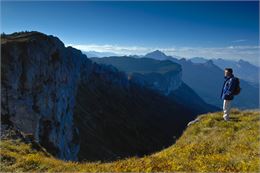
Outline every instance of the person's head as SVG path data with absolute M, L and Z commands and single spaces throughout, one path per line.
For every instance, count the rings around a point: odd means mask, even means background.
M 232 68 L 225 68 L 224 73 L 225 77 L 230 76 L 234 73 L 233 72 Z

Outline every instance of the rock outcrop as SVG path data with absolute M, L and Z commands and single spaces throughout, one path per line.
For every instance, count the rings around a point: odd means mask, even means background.
M 90 72 L 91 68 L 91 62 L 77 50 L 70 47 L 65 49 L 64 44 L 57 38 L 52 36 L 47 36 L 37 32 L 29 32 L 31 33 L 14 34 L 9 36 L 3 37 L 1 46 L 2 50 L 1 79 L 1 103 L 2 109 L 1 116 L 10 122 L 14 126 L 25 133 L 32 134 L 37 141 L 50 150 L 51 153 L 56 155 L 60 158 L 65 159 L 76 160 L 79 148 L 79 144 L 71 142 L 76 140 L 78 131 L 73 124 L 73 109 L 75 105 L 75 98 L 77 87 L 82 75 Z

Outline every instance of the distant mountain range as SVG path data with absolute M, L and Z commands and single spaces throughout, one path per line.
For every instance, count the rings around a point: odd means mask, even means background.
M 158 50 L 147 54 L 143 56 L 129 56 L 133 58 L 142 59 L 149 58 L 161 61 L 165 60 L 173 62 L 181 65 L 182 69 L 182 77 L 184 84 L 191 88 L 193 90 L 207 103 L 222 108 L 222 101 L 220 98 L 220 94 L 221 90 L 224 80 L 224 73 L 223 68 L 227 66 L 234 69 L 234 74 L 241 79 L 241 85 L 242 91 L 240 95 L 236 96 L 233 102 L 233 106 L 243 109 L 254 108 L 259 108 L 259 93 L 258 74 L 257 67 L 245 61 L 241 60 L 238 62 L 232 61 L 228 61 L 220 59 L 207 60 L 204 58 L 195 58 L 188 60 L 184 58 L 168 56 L 162 52 Z M 118 63 L 118 58 L 120 61 L 120 57 L 106 57 L 99 59 L 93 59 L 100 63 L 112 64 L 121 70 L 126 72 L 131 71 L 131 65 L 133 60 L 129 61 L 129 57 L 123 56 L 121 60 L 126 60 Z M 147 66 L 141 65 L 139 68 L 145 67 Z M 142 64 L 141 62 L 138 64 Z
M 181 59 L 189 61 L 189 60 L 194 63 L 198 64 L 199 63 L 205 63 L 210 60 L 212 60 L 215 65 L 224 70 L 227 66 L 233 69 L 235 75 L 240 78 L 248 82 L 253 85 L 259 85 L 259 73 L 260 67 L 257 66 L 252 64 L 247 61 L 240 59 L 239 61 L 222 59 L 223 58 L 213 59 L 207 59 L 203 57 L 194 57 L 190 59 L 186 59 L 182 57 L 178 56 L 169 56 L 158 50 L 155 50 L 155 51 L 148 53 L 145 55 L 130 55 L 130 57 L 138 58 L 142 58 L 146 57 L 151 58 L 158 60 L 171 60 L 175 62 Z M 111 52 L 107 52 L 87 51 L 81 51 L 85 54 L 90 58 L 100 58 L 114 56 L 121 56 L 121 55 Z
M 225 60 L 220 58 L 218 59 L 212 59 L 213 63 L 222 69 L 224 69 L 227 67 L 229 67 L 233 69 L 235 75 L 240 78 L 244 80 L 249 82 L 254 85 L 257 84 L 259 84 L 259 72 L 260 68 L 248 62 L 243 60 L 235 61 L 229 60 Z M 194 63 L 206 63 L 208 60 L 204 58 L 200 57 L 195 57 L 190 60 Z

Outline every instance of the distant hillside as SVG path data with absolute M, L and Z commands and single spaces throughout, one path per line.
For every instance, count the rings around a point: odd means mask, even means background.
M 1 153 L 1 171 L 6 171 L 10 172 L 19 171 L 25 172 L 29 171 L 44 172 L 46 171 L 51 172 L 119 172 L 174 172 L 178 171 L 183 172 L 260 172 L 260 149 L 260 136 L 259 132 L 260 124 L 260 116 L 258 111 L 243 111 L 233 110 L 231 116 L 231 122 L 226 122 L 222 120 L 222 112 L 201 115 L 198 122 L 189 126 L 175 144 L 161 151 L 140 158 L 134 157 L 107 163 L 97 162 L 88 163 L 68 162 L 56 159 L 44 151 L 37 149 L 35 145 L 18 140 L 5 139 L 0 141 Z
M 197 94 L 193 89 L 185 84 L 182 79 L 182 75 L 183 71 L 181 65 L 173 62 L 169 60 L 157 60 L 150 58 L 136 58 L 124 56 L 120 57 L 115 57 L 93 58 L 90 59 L 101 64 L 112 65 L 119 69 L 119 70 L 124 71 L 128 74 L 128 78 L 135 82 L 147 87 L 155 90 L 167 96 L 172 100 L 182 105 L 188 109 L 192 110 L 194 114 L 206 113 L 207 112 L 217 111 L 219 109 L 216 107 L 208 104 L 203 101 Z M 155 52 L 157 55 L 158 51 Z
M 177 72 L 181 70 L 181 66 L 179 64 L 171 62 L 172 61 L 158 61 L 153 59 L 147 58 L 134 58 L 126 56 L 109 56 L 111 57 L 97 58 L 92 58 L 90 59 L 94 61 L 103 64 L 109 64 L 114 66 L 118 68 L 119 70 L 124 71 L 128 73 L 139 73 L 143 74 L 152 73 L 158 73 L 162 74 L 166 73 L 170 71 L 175 71 Z

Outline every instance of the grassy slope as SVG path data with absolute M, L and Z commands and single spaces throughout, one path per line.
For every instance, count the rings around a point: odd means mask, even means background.
M 222 114 L 219 112 L 200 116 L 200 121 L 188 127 L 181 137 L 177 141 L 174 145 L 159 152 L 140 158 L 134 157 L 109 163 L 103 163 L 99 162 L 91 163 L 83 163 L 67 162 L 56 159 L 43 153 L 32 150 L 31 146 L 17 141 L 10 141 L 5 140 L 1 141 L 1 171 L 54 171 L 58 172 L 65 171 L 84 171 L 97 172 L 106 171 L 121 172 L 128 171 L 135 172 L 142 171 L 146 172 L 157 171 L 175 171 L 218 172 L 259 172 L 260 157 L 260 133 L 259 135 L 260 117 L 259 112 L 251 111 L 245 111 L 241 112 L 233 109 L 230 123 L 222 121 Z

